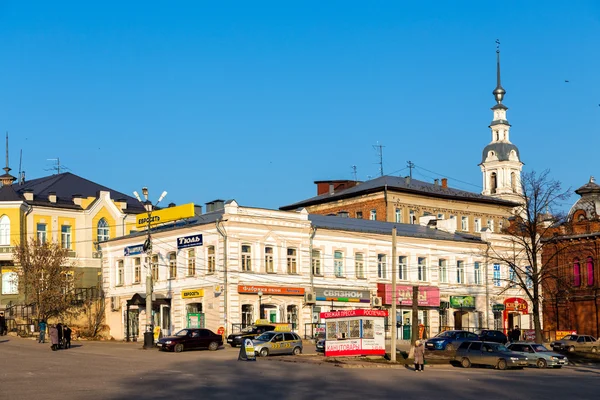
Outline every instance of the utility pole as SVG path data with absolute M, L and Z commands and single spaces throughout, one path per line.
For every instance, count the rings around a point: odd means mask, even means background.
M 153 205 L 148 196 L 148 188 L 143 186 L 142 191 L 144 198 L 143 202 L 136 190 L 133 193 L 139 202 L 143 204 L 147 214 L 147 238 L 144 247 L 146 251 L 147 266 L 146 287 L 146 329 L 144 333 L 144 340 L 143 349 L 152 349 L 154 346 L 153 330 L 152 309 L 153 286 L 152 267 L 152 244 L 151 229 L 152 213 L 154 209 L 162 200 L 166 196 L 167 192 L 163 191 L 157 202 Z
M 391 333 L 391 361 L 396 363 L 396 351 L 397 329 L 397 284 L 396 280 L 397 262 L 396 248 L 397 234 L 397 229 L 394 225 L 392 232 L 392 294 L 391 317 L 391 322 L 392 326 Z
M 413 347 L 417 339 L 419 330 L 418 317 L 418 302 L 419 286 L 413 286 L 412 307 L 412 324 L 411 343 Z
M 309 244 L 309 249 L 310 271 L 310 282 L 311 292 L 314 293 L 314 275 L 313 244 L 313 240 L 316 234 L 317 228 L 312 225 L 310 229 Z M 315 327 L 314 315 L 315 305 L 311 303 L 311 337 L 314 337 L 314 325 Z

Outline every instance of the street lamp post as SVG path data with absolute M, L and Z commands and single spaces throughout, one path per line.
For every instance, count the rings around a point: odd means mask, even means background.
M 259 298 L 259 319 L 262 319 L 262 298 L 263 292 L 259 290 L 257 293 L 257 294 Z
M 143 186 L 142 191 L 144 198 L 143 202 L 136 190 L 133 193 L 139 202 L 142 203 L 147 213 L 147 238 L 144 247 L 146 252 L 147 264 L 146 289 L 146 329 L 144 333 L 144 349 L 150 349 L 154 347 L 152 312 L 153 283 L 151 262 L 152 252 L 152 246 L 151 229 L 152 213 L 154 209 L 166 195 L 168 193 L 164 190 L 157 202 L 153 205 L 148 196 L 148 188 Z

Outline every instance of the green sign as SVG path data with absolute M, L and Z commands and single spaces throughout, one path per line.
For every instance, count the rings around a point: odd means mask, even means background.
M 475 308 L 475 300 L 473 296 L 450 296 L 450 306 L 453 308 Z
M 497 312 L 504 311 L 505 310 L 505 306 L 502 304 L 493 304 L 492 306 L 492 310 L 493 312 Z

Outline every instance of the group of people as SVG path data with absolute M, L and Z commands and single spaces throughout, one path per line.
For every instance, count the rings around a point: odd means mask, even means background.
M 519 328 L 519 326 L 515 326 L 515 328 L 509 331 L 508 331 L 507 335 L 509 342 L 516 342 L 520 340 L 521 338 L 521 331 Z
M 50 341 L 52 350 L 55 351 L 59 349 L 67 349 L 71 347 L 71 328 L 65 324 L 59 323 L 50 325 L 49 330 Z M 38 343 L 45 343 L 45 334 L 47 326 L 46 322 L 43 319 L 39 324 L 40 335 Z

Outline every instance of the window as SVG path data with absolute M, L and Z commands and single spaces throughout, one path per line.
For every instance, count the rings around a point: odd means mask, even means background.
M 376 220 L 377 218 L 377 214 L 376 210 L 371 210 L 370 213 L 370 218 L 368 219 L 372 220 Z
M 480 285 L 482 284 L 481 269 L 480 262 L 475 262 L 474 265 L 474 281 L 475 285 Z
M 493 285 L 497 287 L 500 287 L 501 285 L 501 271 L 500 264 L 494 264 L 493 267 Z
M 251 246 L 248 244 L 243 244 L 241 247 L 241 270 L 247 272 L 252 270 L 251 261 Z
M 533 286 L 533 275 L 532 277 L 533 271 L 531 266 L 527 266 L 525 267 L 526 273 L 526 284 L 527 288 L 532 288 Z
M 18 294 L 18 276 L 17 272 L 10 271 L 2 272 L 2 294 L 7 295 Z
M 475 232 L 480 232 L 481 230 L 481 219 L 477 218 L 474 220 L 475 226 Z
M 468 217 L 466 216 L 462 216 L 461 219 L 461 230 L 464 231 L 468 231 Z
M 133 283 L 140 283 L 141 279 L 141 259 L 140 257 L 136 257 L 135 259 L 134 257 L 134 266 Z
M 515 269 L 509 266 L 509 287 L 511 288 L 515 287 L 516 277 L 516 273 Z
M 495 172 L 492 172 L 490 176 L 490 188 L 491 188 L 490 192 L 493 194 L 495 194 L 497 189 L 497 176 Z
M 437 215 L 437 219 L 443 220 L 444 218 L 444 214 L 442 213 L 438 213 Z
M 169 268 L 169 279 L 175 279 L 177 276 L 177 263 L 176 254 L 175 252 L 171 252 L 168 256 Z
M 320 250 L 319 250 L 312 250 L 312 267 L 313 275 L 320 276 L 322 276 L 321 252 Z
M 395 222 L 398 223 L 402 223 L 402 209 L 400 208 L 396 208 L 395 211 Z
M 361 219 L 363 218 L 363 214 L 362 211 L 357 211 L 356 213 L 356 217 L 357 219 Z
M 214 274 L 216 270 L 215 248 L 214 246 L 213 246 L 208 246 L 207 249 L 207 274 Z
M 513 193 L 516 193 L 517 191 L 517 183 L 516 176 L 515 172 L 512 172 L 511 175 L 511 186 Z
M 462 284 L 466 283 L 465 282 L 465 270 L 464 261 L 457 261 L 457 273 L 456 280 L 457 278 L 457 283 Z
M 456 220 L 456 215 L 450 215 L 450 220 Z
M 71 249 L 71 226 L 66 225 L 62 225 L 61 228 L 61 247 L 64 249 Z
M 407 257 L 405 256 L 399 256 L 398 259 L 398 270 L 399 276 L 397 277 L 401 280 L 408 280 L 408 274 Z
M 442 283 L 447 283 L 448 281 L 447 268 L 447 260 L 443 259 L 439 259 L 439 281 Z
M 593 286 L 594 284 L 594 266 L 593 259 L 592 257 L 588 257 L 586 261 L 587 279 L 587 285 L 589 286 Z
M 580 262 L 578 258 L 577 257 L 574 261 L 573 266 L 573 286 L 578 287 L 581 285 L 581 277 Z
M 409 213 L 409 223 L 412 224 L 416 224 L 416 215 L 414 210 L 410 210 Z
M 297 250 L 294 248 L 288 248 L 287 251 L 287 273 L 290 274 L 297 274 Z
M 122 260 L 118 260 L 117 263 L 117 271 L 116 282 L 116 286 L 122 286 L 124 283 L 124 261 Z
M 106 241 L 110 239 L 109 230 L 109 226 L 106 220 L 107 219 L 101 218 L 98 223 L 97 228 L 97 238 L 98 242 Z
M 10 245 L 10 219 L 5 215 L 0 218 L 0 245 L 2 245 L 6 246 Z
M 356 277 L 359 278 L 365 278 L 364 267 L 364 255 L 361 253 L 356 253 L 355 256 L 355 269 Z
M 37 227 L 37 237 L 38 243 L 42 244 L 46 243 L 47 239 L 47 225 L 44 223 L 38 223 L 36 229 Z
M 418 280 L 421 281 L 427 281 L 427 271 L 426 258 L 422 257 L 419 257 L 418 260 L 417 270 L 418 272 Z
M 334 254 L 334 273 L 336 277 L 344 277 L 344 266 L 343 253 L 340 251 L 335 251 Z
M 274 252 L 273 247 L 269 246 L 265 246 L 265 272 L 268 273 L 274 273 Z
M 384 254 L 378 254 L 377 257 L 377 264 L 378 278 L 382 279 L 386 279 L 387 277 L 387 270 L 386 255 Z
M 494 221 L 492 219 L 488 219 L 490 220 L 487 220 L 487 226 L 492 233 L 494 230 Z
M 194 276 L 196 273 L 196 254 L 195 249 L 189 249 L 187 253 L 187 276 Z
M 158 258 L 158 256 L 159 255 L 155 254 L 151 256 L 151 268 L 152 280 L 154 281 L 158 281 L 159 277 Z

